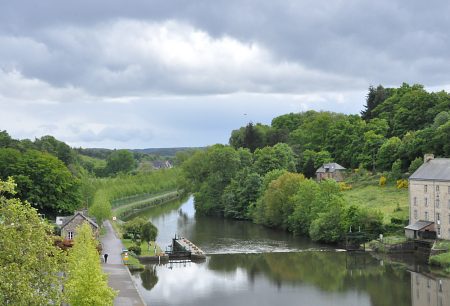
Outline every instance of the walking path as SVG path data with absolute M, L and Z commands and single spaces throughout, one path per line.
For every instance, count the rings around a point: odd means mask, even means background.
M 114 305 L 119 306 L 145 306 L 145 304 L 133 282 L 131 275 L 127 267 L 122 262 L 121 253 L 123 246 L 121 240 L 116 235 L 109 220 L 105 221 L 103 225 L 106 230 L 106 234 L 101 239 L 103 247 L 103 254 L 108 253 L 107 263 L 102 263 L 103 271 L 108 274 L 108 282 L 109 286 L 116 290 L 119 290 L 119 294 L 114 301 Z

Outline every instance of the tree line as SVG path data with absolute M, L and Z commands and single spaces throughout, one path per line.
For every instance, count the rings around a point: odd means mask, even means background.
M 391 171 L 393 177 L 398 178 L 408 171 L 412 172 L 421 165 L 423 153 L 433 153 L 438 156 L 450 156 L 450 95 L 444 91 L 436 93 L 426 91 L 423 86 L 404 84 L 398 88 L 370 87 L 366 100 L 366 105 L 360 116 L 320 111 L 311 111 L 287 114 L 274 118 L 270 126 L 251 123 L 232 132 L 228 145 L 215 145 L 197 152 L 185 161 L 182 166 L 185 182 L 185 189 L 194 192 L 196 212 L 240 219 L 248 219 L 268 226 L 285 229 L 294 233 L 310 236 L 314 240 L 332 242 L 341 241 L 350 228 L 363 230 L 373 236 L 383 231 L 382 214 L 374 210 L 349 205 L 343 200 L 339 185 L 332 181 L 317 182 L 311 179 L 315 176 L 315 171 L 324 163 L 334 161 L 348 168 L 366 169 L 373 172 Z

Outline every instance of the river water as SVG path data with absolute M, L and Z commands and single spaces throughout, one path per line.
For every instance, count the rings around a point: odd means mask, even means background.
M 162 248 L 170 244 L 172 238 L 175 234 L 188 238 L 208 254 L 206 261 L 200 263 L 184 262 L 175 262 L 162 265 L 148 265 L 144 271 L 133 273 L 134 280 L 141 294 L 150 306 L 169 305 L 203 305 L 208 306 L 237 305 L 275 305 L 279 306 L 292 305 L 396 305 L 433 306 L 450 305 L 450 280 L 427 273 L 427 268 L 413 263 L 401 264 L 375 258 L 368 254 L 351 254 L 322 245 L 292 235 L 283 231 L 274 230 L 245 221 L 237 221 L 218 218 L 196 216 L 192 197 L 184 200 L 149 209 L 138 215 L 149 219 L 160 229 L 157 241 Z

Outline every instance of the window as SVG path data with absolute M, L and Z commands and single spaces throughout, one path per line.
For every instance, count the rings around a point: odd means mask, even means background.
M 437 227 L 437 234 L 439 238 L 441 234 L 441 228 L 439 227 Z
M 439 221 L 440 221 L 440 213 L 436 213 L 436 220 Z
M 68 233 L 68 239 L 71 240 L 73 239 L 73 233 L 74 232 L 70 231 Z
M 450 186 L 448 186 L 448 192 L 450 195 Z
M 425 207 L 429 206 L 428 205 L 428 199 L 425 197 L 424 199 Z
M 449 217 L 449 225 L 450 223 L 450 214 L 448 215 Z
M 440 204 L 440 201 L 438 197 L 435 201 L 436 205 L 436 208 L 439 208 Z
M 436 185 L 436 192 L 439 192 L 439 185 Z
M 428 220 L 428 213 L 429 212 L 425 211 L 425 220 Z
M 418 215 L 417 210 L 414 210 L 414 219 L 417 219 Z M 450 213 L 449 215 L 449 221 L 450 219 Z
M 426 194 L 427 190 L 427 185 L 424 185 L 424 191 Z
M 417 199 L 415 196 L 413 199 L 414 206 L 417 206 Z
M 448 209 L 450 209 L 450 198 L 448 201 Z

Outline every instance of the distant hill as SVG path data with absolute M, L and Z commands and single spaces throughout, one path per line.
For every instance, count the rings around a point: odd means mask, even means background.
M 150 154 L 164 156 L 169 156 L 167 157 L 175 156 L 177 152 L 184 151 L 193 150 L 204 149 L 204 147 L 179 147 L 175 148 L 155 148 L 135 149 L 134 149 L 130 151 L 136 152 Z

